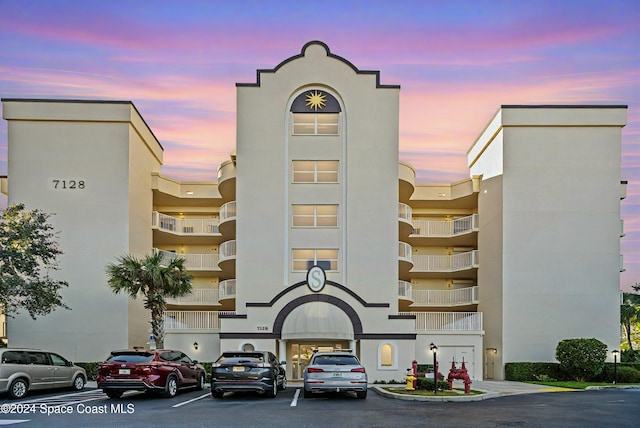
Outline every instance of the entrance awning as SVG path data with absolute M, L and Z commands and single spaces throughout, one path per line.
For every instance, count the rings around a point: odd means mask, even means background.
M 282 339 L 338 339 L 353 340 L 354 337 L 353 326 L 348 316 L 339 308 L 331 304 L 323 302 L 310 302 L 294 308 L 284 321 L 281 335 Z

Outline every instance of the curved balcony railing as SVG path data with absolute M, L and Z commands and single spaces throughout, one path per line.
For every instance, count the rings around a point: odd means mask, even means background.
M 412 222 L 412 208 L 409 206 L 403 203 L 399 203 L 398 206 L 398 214 L 399 220 L 401 220 L 407 222 L 411 224 Z
M 152 228 L 162 230 L 162 231 L 178 235 L 212 235 L 219 234 L 218 225 L 218 220 L 213 218 L 202 218 L 198 219 L 178 218 L 170 216 L 154 211 L 152 214 Z
M 167 333 L 189 330 L 190 331 L 203 331 L 214 332 L 220 330 L 220 315 L 236 314 L 232 311 L 164 311 L 164 328 Z
M 417 290 L 413 289 L 410 297 L 416 306 L 460 306 L 478 303 L 478 287 L 476 286 L 449 290 Z
M 220 220 L 221 224 L 222 222 L 231 220 L 235 219 L 236 215 L 236 201 L 231 201 L 224 204 L 220 207 Z
M 221 243 L 219 247 L 219 263 L 230 259 L 234 259 L 236 256 L 236 240 L 232 240 Z
M 236 294 L 236 279 L 230 279 L 219 282 L 219 290 L 218 298 L 219 300 L 235 298 Z
M 412 271 L 435 272 L 452 272 L 476 268 L 479 266 L 479 253 L 477 249 L 472 251 L 451 255 L 412 255 L 410 260 L 413 264 Z
M 403 261 L 411 262 L 412 256 L 412 249 L 411 245 L 408 244 L 403 242 L 399 242 L 399 251 L 398 255 L 400 260 L 405 260 Z
M 167 298 L 167 303 L 174 304 L 197 305 L 212 305 L 218 303 L 218 289 L 193 289 L 191 293 L 188 295 L 175 298 Z
M 407 281 L 399 280 L 398 283 L 398 296 L 407 300 L 412 300 L 412 285 L 411 283 Z
M 417 237 L 453 237 L 459 235 L 473 232 L 479 230 L 479 223 L 478 214 L 473 214 L 468 216 L 452 220 L 422 220 L 418 218 L 412 219 L 413 229 L 412 236 Z
M 178 257 L 185 259 L 184 267 L 188 270 L 196 271 L 220 270 L 218 264 L 219 254 L 178 254 L 174 252 L 154 248 L 154 252 L 161 254 L 165 260 L 173 260 Z
M 417 332 L 430 331 L 479 331 L 483 330 L 483 318 L 481 312 L 404 312 L 399 315 L 413 315 L 416 317 L 415 328 Z

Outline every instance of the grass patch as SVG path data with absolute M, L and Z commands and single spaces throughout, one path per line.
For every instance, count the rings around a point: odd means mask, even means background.
M 433 390 L 420 390 L 408 391 L 403 388 L 383 387 L 383 389 L 389 392 L 398 394 L 418 396 L 429 396 L 433 397 L 442 396 L 461 396 L 478 395 L 484 393 L 480 391 L 471 390 L 469 394 L 464 394 L 464 389 L 456 388 L 452 391 L 448 390 L 442 391 L 440 389 L 436 395 Z

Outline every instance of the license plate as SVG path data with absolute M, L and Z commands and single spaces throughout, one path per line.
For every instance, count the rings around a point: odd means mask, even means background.
M 119 374 L 122 375 L 126 375 L 130 374 L 130 369 L 119 369 Z
M 332 372 L 332 377 L 342 377 L 342 373 L 340 372 L 334 372 L 333 374 Z
M 240 372 L 244 371 L 244 367 L 242 366 L 233 366 L 233 371 L 236 372 Z

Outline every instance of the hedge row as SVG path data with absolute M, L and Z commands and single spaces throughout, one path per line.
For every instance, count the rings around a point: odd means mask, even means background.
M 559 363 L 521 362 L 515 363 L 505 363 L 505 380 L 526 382 L 529 381 L 552 380 L 560 380 L 558 381 L 572 380 L 571 377 L 561 370 Z M 618 376 L 617 378 L 619 383 L 633 383 L 640 382 L 640 363 L 617 363 Z M 615 372 L 614 363 L 607 362 L 600 374 L 588 380 L 598 382 L 613 382 Z

